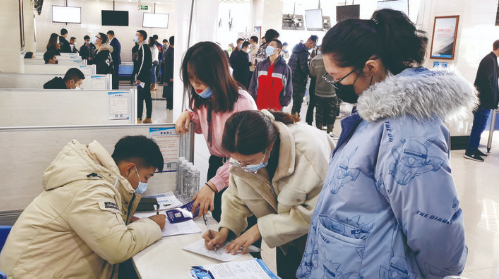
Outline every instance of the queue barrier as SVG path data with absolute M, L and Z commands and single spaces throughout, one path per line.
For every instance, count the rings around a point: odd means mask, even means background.
M 0 128 L 0 147 L 3 151 L 0 157 L 0 174 L 3 179 L 0 190 L 6 194 L 0 195 L 0 223 L 3 213 L 11 214 L 15 211 L 20 212 L 38 195 L 43 191 L 42 176 L 46 169 L 66 144 L 75 139 L 84 145 L 96 140 L 111 154 L 117 141 L 121 138 L 128 135 L 143 135 L 153 138 L 161 148 L 165 159 L 165 167 L 163 173 L 157 173 L 149 181 L 149 186 L 144 195 L 152 195 L 175 190 L 176 186 L 176 160 L 180 156 L 193 160 L 194 144 L 194 129 L 192 125 L 188 133 L 180 135 L 176 134 L 174 124 L 152 124 L 150 125 L 116 125 L 94 126 L 66 126 L 44 127 L 22 127 Z M 169 135 L 162 136 L 155 136 L 156 131 L 168 131 Z
M 43 85 L 55 77 L 59 77 L 63 78 L 65 74 L 34 74 L 12 73 L 0 73 L 0 88 L 18 88 L 29 89 L 43 89 Z M 81 85 L 81 89 L 99 89 L 112 90 L 112 74 L 106 75 L 95 75 L 85 76 L 85 78 Z
M 136 89 L 124 90 L 61 90 L 39 89 L 40 90 L 10 88 L 12 89 L 0 89 L 0 127 L 48 126 L 61 125 L 105 125 L 132 124 L 136 123 Z

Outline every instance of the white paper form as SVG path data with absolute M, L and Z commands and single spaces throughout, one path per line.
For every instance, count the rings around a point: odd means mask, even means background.
M 165 227 L 162 231 L 162 235 L 163 237 L 168 236 L 188 234 L 192 234 L 199 233 L 202 231 L 198 227 L 193 220 L 191 220 L 179 223 L 171 224 L 167 217 Z M 146 212 L 148 213 L 135 213 L 134 216 L 140 218 L 146 218 L 154 215 L 157 213 Z
M 128 108 L 128 100 L 129 92 L 108 92 L 109 102 L 109 119 L 113 120 L 126 119 L 124 120 L 129 119 Z
M 175 127 L 170 127 L 168 128 L 150 128 L 150 137 L 154 139 L 158 145 L 163 156 L 164 160 L 164 164 L 163 172 L 175 172 L 177 169 L 176 163 L 179 158 L 179 151 L 180 135 L 176 132 Z
M 183 205 L 176 197 L 172 191 L 169 191 L 168 193 L 150 196 L 145 197 L 148 198 L 156 198 L 160 206 L 159 210 L 168 210 L 179 207 Z
M 251 260 L 211 265 L 202 266 L 204 269 L 209 270 L 215 279 L 279 279 L 279 277 L 274 274 L 262 260 L 258 259 Z M 191 278 L 196 278 L 191 273 Z
M 81 71 L 85 76 L 85 77 L 90 76 L 92 75 L 91 68 L 88 66 L 84 65 L 80 65 L 79 67 Z
M 205 239 L 201 239 L 183 248 L 183 250 L 189 251 L 195 253 L 212 258 L 222 261 L 226 262 L 231 261 L 238 258 L 242 255 L 241 252 L 236 253 L 236 255 L 232 255 L 231 253 L 226 253 L 225 247 L 232 242 L 227 242 L 223 247 L 219 247 L 216 251 L 212 250 L 208 250 L 205 246 Z M 248 252 L 256 252 L 260 250 L 256 247 L 252 245 L 248 248 Z
M 106 89 L 106 77 L 104 76 L 91 76 L 92 85 L 92 89 Z

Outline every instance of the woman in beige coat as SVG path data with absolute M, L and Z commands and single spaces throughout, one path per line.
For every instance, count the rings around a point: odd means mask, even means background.
M 329 161 L 334 147 L 332 139 L 325 133 L 313 127 L 299 123 L 299 118 L 286 113 L 261 110 L 263 111 L 243 111 L 234 114 L 227 120 L 223 136 L 222 146 L 231 155 L 229 186 L 222 198 L 222 212 L 219 232 L 204 233 L 207 248 L 221 247 L 230 238 L 236 239 L 225 248 L 227 253 L 236 253 L 241 247 L 245 253 L 250 245 L 261 238 L 272 248 L 277 246 L 277 265 L 278 275 L 282 278 L 295 278 L 295 274 L 302 257 L 313 211 L 325 180 Z M 247 225 L 246 219 L 253 215 L 257 217 L 258 223 L 241 235 Z

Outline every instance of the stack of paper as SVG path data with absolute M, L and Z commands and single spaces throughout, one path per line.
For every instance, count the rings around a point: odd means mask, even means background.
M 245 261 L 225 263 L 213 265 L 199 266 L 193 266 L 189 276 L 194 279 L 207 279 L 205 278 L 216 279 L 222 278 L 225 279 L 279 279 L 279 277 L 273 273 L 263 261 L 259 259 L 254 259 Z

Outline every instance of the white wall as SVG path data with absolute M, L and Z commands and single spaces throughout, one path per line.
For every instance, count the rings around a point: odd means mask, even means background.
M 143 12 L 153 13 L 153 9 L 154 3 L 143 1 L 141 5 L 148 5 L 150 10 L 146 11 L 138 10 L 138 3 L 130 3 L 116 2 L 115 6 L 115 10 L 125 10 L 129 11 L 129 26 L 125 27 L 119 26 L 101 26 L 101 10 L 113 10 L 113 1 L 104 1 L 88 0 L 84 1 L 80 0 L 68 0 L 68 6 L 77 6 L 82 7 L 82 24 L 52 23 L 52 5 L 65 6 L 65 0 L 44 0 L 43 9 L 41 15 L 36 17 L 37 47 L 37 51 L 44 51 L 51 33 L 60 33 L 61 28 L 66 28 L 69 32 L 68 37 L 77 37 L 77 47 L 81 46 L 85 35 L 92 37 L 99 32 L 105 33 L 109 30 L 113 30 L 122 47 L 122 61 L 131 61 L 131 50 L 134 45 L 133 39 L 137 30 L 142 29 L 146 31 L 149 37 L 155 34 L 159 35 L 159 42 L 175 34 L 175 5 L 173 2 L 156 4 L 156 13 L 166 13 L 170 14 L 168 29 L 154 28 L 142 28 Z
M 499 27 L 495 26 L 495 22 L 498 0 L 427 0 L 422 4 L 422 10 L 426 9 L 426 14 L 422 23 L 422 28 L 427 31 L 430 39 L 428 47 L 428 57 L 430 52 L 434 21 L 435 16 L 440 16 L 459 15 L 458 34 L 454 60 L 427 59 L 425 66 L 431 69 L 434 61 L 443 61 L 455 66 L 468 81 L 474 82 L 478 65 L 481 59 L 491 51 L 493 42 L 499 39 Z M 423 5 L 427 5 L 425 9 Z

